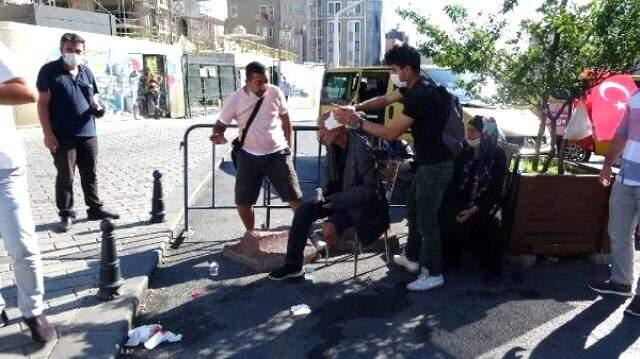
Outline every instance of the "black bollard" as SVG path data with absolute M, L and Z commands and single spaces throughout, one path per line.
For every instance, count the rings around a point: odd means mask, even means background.
M 150 211 L 151 216 L 150 223 L 160 223 L 165 221 L 165 209 L 163 195 L 162 185 L 161 180 L 162 175 L 157 169 L 153 173 L 154 180 L 153 185 L 152 210 Z
M 110 219 L 103 219 L 100 226 L 102 232 L 101 255 L 101 261 L 99 277 L 99 287 L 98 298 L 105 301 L 109 300 L 118 295 L 117 291 L 124 281 L 121 275 L 120 266 L 120 262 L 118 258 L 115 241 L 113 233 L 114 227 L 114 222 Z

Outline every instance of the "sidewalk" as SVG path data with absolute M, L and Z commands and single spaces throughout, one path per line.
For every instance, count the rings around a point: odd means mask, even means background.
M 183 335 L 181 342 L 163 344 L 150 351 L 141 346 L 126 352 L 131 358 L 325 358 L 595 358 L 640 358 L 640 321 L 622 314 L 630 299 L 612 296 L 602 298 L 586 287 L 593 279 L 607 277 L 607 266 L 594 264 L 585 258 L 540 258 L 534 267 L 507 265 L 501 282 L 493 286 L 484 285 L 481 269 L 471 255 L 464 255 L 460 269 L 445 273 L 445 287 L 427 292 L 409 292 L 404 287 L 416 278 L 393 264 L 387 266 L 381 253 L 365 253 L 358 259 L 358 277 L 353 278 L 353 256 L 333 252 L 328 263 L 320 261 L 306 266 L 305 277 L 296 281 L 278 282 L 267 279 L 266 273 L 258 273 L 222 255 L 224 246 L 235 243 L 243 235 L 244 229 L 235 210 L 192 210 L 190 222 L 195 232 L 177 248 L 169 248 L 144 297 L 135 325 L 160 324 L 166 329 Z M 226 163 L 216 175 L 216 204 L 232 204 L 235 173 L 230 164 Z M 298 178 L 309 179 L 315 174 L 312 146 L 301 149 L 309 158 L 299 157 Z M 404 210 L 397 208 L 392 211 L 393 230 L 406 243 L 407 227 Z M 272 210 L 271 227 L 291 224 L 292 213 L 288 209 Z M 211 197 L 210 187 L 204 187 L 194 205 L 207 206 Z M 291 315 L 291 306 L 307 304 L 312 313 L 302 316 Z M 208 266 L 214 260 L 219 266 L 218 274 L 211 277 Z M 264 209 L 256 211 L 256 224 L 265 222 Z M 636 278 L 640 272 L 640 252 L 636 251 Z M 306 187 L 308 196 L 313 193 L 313 185 Z
M 181 216 L 182 196 L 182 151 L 179 144 L 187 127 L 196 123 L 211 123 L 210 119 L 188 120 L 166 119 L 162 120 L 98 121 L 99 146 L 98 175 L 100 195 L 106 206 L 120 214 L 115 231 L 123 276 L 128 279 L 124 289 L 125 295 L 116 301 L 100 304 L 94 298 L 99 270 L 100 236 L 99 221 L 87 221 L 78 174 L 74 185 L 76 209 L 79 216 L 70 232 L 63 234 L 55 233 L 55 225 L 58 220 L 54 191 L 55 171 L 51 157 L 43 145 L 40 127 L 20 130 L 23 136 L 29 169 L 28 177 L 34 217 L 44 262 L 47 316 L 58 328 L 60 339 L 42 348 L 32 343 L 16 304 L 16 291 L 10 260 L 0 241 L 0 290 L 7 303 L 7 312 L 11 320 L 9 326 L 0 329 L 0 354 L 3 358 L 16 357 L 100 357 L 113 355 L 131 320 L 131 312 L 147 283 L 147 277 L 155 269 L 162 250 L 172 235 L 171 230 Z M 211 148 L 207 129 L 193 131 L 190 142 L 190 187 L 192 191 L 203 181 L 211 169 Z M 161 170 L 167 217 L 167 222 L 155 225 L 147 224 L 151 203 L 154 170 Z

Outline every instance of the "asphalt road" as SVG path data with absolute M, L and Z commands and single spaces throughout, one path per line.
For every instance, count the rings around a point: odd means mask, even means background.
M 192 212 L 194 233 L 177 248 L 166 253 L 165 262 L 151 279 L 151 287 L 142 303 L 137 325 L 160 323 L 167 329 L 185 336 L 181 342 L 162 345 L 152 351 L 140 348 L 127 352 L 126 356 L 144 358 L 234 357 L 241 358 L 470 358 L 478 356 L 508 358 L 608 358 L 640 356 L 640 321 L 622 316 L 624 301 L 597 296 L 585 287 L 592 279 L 606 275 L 606 267 L 594 265 L 586 259 L 542 260 L 533 267 L 508 266 L 503 282 L 493 287 L 484 286 L 479 268 L 471 258 L 466 259 L 460 271 L 447 274 L 444 288 L 425 293 L 410 293 L 404 287 L 414 277 L 394 267 L 388 267 L 381 255 L 366 255 L 359 265 L 359 276 L 353 280 L 353 259 L 347 255 L 332 257 L 329 265 L 318 263 L 308 266 L 310 272 L 305 279 L 291 283 L 274 282 L 222 257 L 221 248 L 241 237 L 243 230 L 234 210 L 203 210 Z M 227 166 L 216 175 L 216 203 L 232 204 L 234 172 Z M 290 223 L 290 210 L 278 210 L 273 213 L 273 226 Z M 313 312 L 305 316 L 295 317 L 290 314 L 290 307 L 307 303 Z M 315 173 L 312 159 L 301 159 L 301 177 Z M 219 276 L 210 277 L 207 266 L 210 261 L 219 262 Z M 211 192 L 207 186 L 198 198 L 200 204 L 210 204 Z M 401 234 L 406 232 L 405 222 L 399 221 L 393 225 Z M 257 224 L 265 218 L 259 210 Z M 302 150 L 310 155 L 312 146 Z M 307 185 L 307 192 L 315 186 Z M 400 211 L 395 217 L 403 218 Z

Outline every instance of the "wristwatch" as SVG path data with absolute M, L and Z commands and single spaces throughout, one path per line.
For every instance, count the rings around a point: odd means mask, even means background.
M 354 125 L 354 129 L 362 129 L 364 122 L 364 118 L 362 116 L 358 116 L 356 124 Z

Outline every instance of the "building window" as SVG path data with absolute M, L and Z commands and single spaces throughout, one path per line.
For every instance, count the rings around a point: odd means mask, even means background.
M 353 9 L 349 11 L 349 15 L 351 16 L 356 15 L 362 15 L 362 4 L 357 4 Z M 357 2 L 355 1 L 349 1 L 347 6 L 350 6 Z
M 330 1 L 327 3 L 328 9 L 328 14 L 330 15 L 334 15 L 341 10 L 341 2 L 339 1 Z
M 264 21 L 268 20 L 268 13 L 267 6 L 263 5 L 260 5 L 258 8 L 258 12 L 259 20 Z
M 360 41 L 356 40 L 355 43 L 355 51 L 358 52 L 360 51 Z
M 230 8 L 230 13 L 232 18 L 236 18 L 238 15 L 238 9 L 236 5 L 232 5 Z
M 268 5 L 261 5 L 259 6 L 258 7 L 258 11 L 260 20 L 266 21 L 270 21 L 274 19 L 274 6 L 272 5 L 266 6 Z
M 268 33 L 269 37 L 273 37 L 273 28 L 271 27 L 268 28 Z
M 329 51 L 333 51 L 333 41 L 329 41 L 328 44 L 328 49 Z
M 328 29 L 328 33 L 332 35 L 333 35 L 335 30 L 335 26 L 336 22 L 334 21 L 328 21 L 327 23 Z M 341 24 L 342 23 L 338 22 L 338 35 L 340 35 L 341 31 Z

